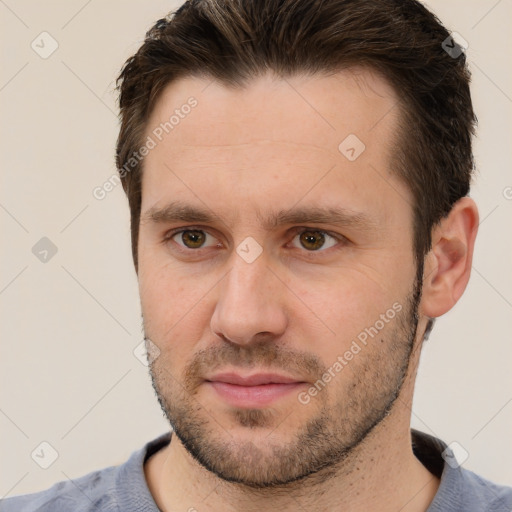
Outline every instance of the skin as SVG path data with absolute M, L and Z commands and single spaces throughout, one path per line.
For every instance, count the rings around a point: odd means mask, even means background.
M 433 232 L 433 244 L 418 280 L 412 245 L 412 197 L 407 187 L 391 173 L 388 162 L 398 123 L 397 95 L 384 79 L 367 70 L 353 68 L 328 76 L 297 76 L 283 80 L 266 75 L 252 81 L 245 88 L 229 88 L 217 82 L 195 77 L 181 79 L 167 86 L 149 117 L 147 135 L 193 95 L 199 104 L 149 152 L 144 162 L 138 273 L 145 334 L 158 349 L 150 367 L 154 387 L 163 410 L 175 430 L 170 445 L 151 457 L 144 467 L 148 485 L 160 510 L 297 510 L 340 510 L 425 511 L 440 483 L 413 455 L 410 439 L 411 404 L 422 339 L 428 319 L 444 314 L 459 300 L 469 279 L 478 215 L 474 201 L 463 197 Z M 271 371 L 296 378 L 303 386 L 266 406 L 249 408 L 231 406 L 204 381 L 214 372 L 230 370 L 244 374 Z M 300 402 L 297 392 L 308 390 L 367 327 L 373 326 L 396 303 L 402 308 L 307 404 Z M 274 212 L 299 208 L 342 207 L 352 220 L 272 224 L 264 221 Z M 211 221 L 172 220 L 162 213 L 175 200 L 217 216 Z M 355 134 L 367 147 L 355 161 L 349 161 L 337 147 L 350 134 Z M 248 236 L 255 239 L 263 252 L 250 264 L 236 252 Z

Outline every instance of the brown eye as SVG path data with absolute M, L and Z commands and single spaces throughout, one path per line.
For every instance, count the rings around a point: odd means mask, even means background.
M 212 236 L 201 230 L 189 229 L 191 230 L 183 230 L 176 233 L 170 238 L 174 240 L 177 244 L 187 249 L 197 249 L 202 248 L 206 246 L 211 246 L 215 245 L 216 239 Z
M 337 241 L 334 237 L 324 232 L 315 230 L 306 230 L 301 232 L 296 236 L 294 240 L 298 238 L 300 246 L 294 243 L 295 247 L 303 248 L 309 251 L 319 251 L 320 249 L 324 250 L 336 245 Z
M 182 241 L 186 247 L 191 248 L 198 248 L 202 246 L 206 238 L 204 233 L 200 231 L 185 231 L 181 233 L 181 237 Z

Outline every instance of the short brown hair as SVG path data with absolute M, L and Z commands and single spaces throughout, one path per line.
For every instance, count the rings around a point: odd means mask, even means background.
M 400 98 L 400 131 L 390 168 L 411 190 L 413 199 L 415 257 L 419 263 L 431 247 L 431 229 L 449 212 L 456 201 L 468 194 L 474 165 L 471 144 L 476 122 L 469 89 L 470 76 L 463 51 L 436 17 L 416 0 L 188 0 L 172 15 L 160 20 L 148 31 L 141 47 L 125 64 L 118 79 L 121 124 L 116 153 L 116 162 L 130 206 L 133 261 L 137 270 L 137 250 L 141 203 L 141 183 L 143 160 L 130 158 L 141 146 L 151 110 L 162 91 L 171 82 L 187 76 L 207 77 L 229 86 L 242 87 L 255 77 L 269 71 L 281 78 L 303 73 L 330 73 L 351 66 L 365 66 L 379 73 L 391 83 Z

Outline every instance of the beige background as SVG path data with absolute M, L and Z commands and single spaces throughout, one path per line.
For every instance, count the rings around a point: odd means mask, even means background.
M 126 460 L 131 453 L 168 428 L 152 390 L 146 367 L 132 353 L 142 340 L 136 280 L 131 261 L 127 204 L 120 185 L 99 202 L 91 193 L 115 172 L 113 155 L 117 128 L 114 80 L 124 60 L 136 50 L 150 25 L 178 4 L 173 2 L 75 0 L 51 2 L 0 0 L 1 68 L 0 85 L 2 186 L 0 196 L 0 218 L 3 236 L 0 287 L 2 339 L 0 363 L 0 496 L 41 490 L 59 481 Z M 512 82 L 509 61 L 511 38 L 512 2 L 505 0 L 437 0 L 428 2 L 446 25 L 466 39 L 473 77 L 474 102 L 481 126 L 475 148 L 479 172 L 472 194 L 479 205 L 482 217 L 471 282 L 460 304 L 439 321 L 423 353 L 412 416 L 412 425 L 450 442 L 457 441 L 469 454 L 464 466 L 498 482 L 512 484 L 512 389 L 510 376 L 512 317 L 512 205 L 511 140 Z M 45 60 L 30 47 L 44 30 L 59 43 L 58 49 Z M 59 251 L 44 264 L 31 251 L 42 237 L 48 237 Z M 31 458 L 48 463 L 52 451 L 40 442 L 48 442 L 59 454 L 49 469 L 43 469 Z M 52 41 L 45 39 L 44 48 L 48 50 Z

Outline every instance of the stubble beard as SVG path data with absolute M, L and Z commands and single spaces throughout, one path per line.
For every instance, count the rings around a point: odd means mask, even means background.
M 318 412 L 290 434 L 288 442 L 272 443 L 280 424 L 292 410 L 284 412 L 265 408 L 233 410 L 230 419 L 237 427 L 257 433 L 258 443 L 246 439 L 238 440 L 223 428 L 199 402 L 195 395 L 205 373 L 229 364 L 242 368 L 258 367 L 293 370 L 299 375 L 310 375 L 314 383 L 328 368 L 312 354 L 285 350 L 274 342 L 266 340 L 253 344 L 243 346 L 225 342 L 220 346 L 198 352 L 186 369 L 181 379 L 176 379 L 162 363 L 162 356 L 149 365 L 152 384 L 161 407 L 175 434 L 189 454 L 205 468 L 224 481 L 237 483 L 255 489 L 277 489 L 305 479 L 324 482 L 344 470 L 349 473 L 351 454 L 390 413 L 401 391 L 412 358 L 418 323 L 418 308 L 421 296 L 421 281 L 422 269 L 418 269 L 416 281 L 412 291 L 404 302 L 404 307 L 393 320 L 394 326 L 385 337 L 377 336 L 345 367 L 339 375 L 308 404 L 293 403 L 293 408 L 314 407 Z M 261 443 L 261 431 L 268 429 L 266 440 Z M 331 396 L 330 387 L 337 390 L 337 397 Z M 344 379 L 342 387 L 336 385 L 337 379 Z

